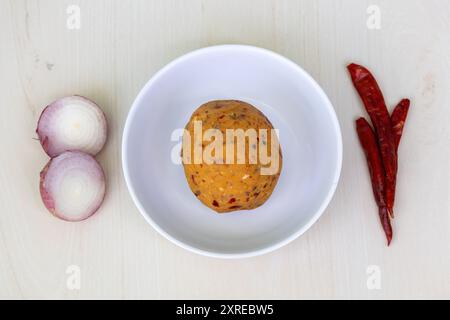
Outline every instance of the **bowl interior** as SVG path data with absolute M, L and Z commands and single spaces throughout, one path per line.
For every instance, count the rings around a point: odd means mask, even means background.
M 272 250 L 290 241 L 303 232 L 319 217 L 331 198 L 338 180 L 341 163 L 341 139 L 339 127 L 331 104 L 317 84 L 302 70 L 292 62 L 270 51 L 246 46 L 219 46 L 199 50 L 175 60 L 151 79 L 138 96 L 128 117 L 123 138 L 123 164 L 127 183 L 134 200 L 142 213 L 155 228 L 171 240 L 184 247 L 199 253 L 225 257 L 248 256 Z M 179 152 L 180 140 L 171 138 L 175 129 L 184 128 L 194 110 L 203 103 L 219 99 L 236 99 L 249 102 L 264 113 L 278 130 L 283 156 L 283 168 L 278 184 L 269 200 L 262 206 L 254 210 L 237 212 L 219 215 L 203 205 L 191 192 L 185 179 L 182 165 L 173 163 L 171 159 L 172 152 Z

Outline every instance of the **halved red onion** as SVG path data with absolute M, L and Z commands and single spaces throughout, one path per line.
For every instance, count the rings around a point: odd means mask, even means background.
M 102 149 L 106 141 L 107 133 L 107 122 L 104 113 L 95 103 L 84 97 L 75 95 L 62 98 L 53 102 L 44 109 L 39 119 L 36 131 L 42 146 L 45 151 L 50 157 L 54 157 L 68 150 L 79 150 L 90 154 L 95 155 Z
M 99 164 L 91 155 L 77 151 L 67 151 L 49 161 L 40 174 L 40 191 L 43 202 L 49 211 L 57 217 L 67 221 L 80 221 L 86 219 L 96 212 L 102 203 L 104 198 L 106 187 L 105 179 L 103 169 Z

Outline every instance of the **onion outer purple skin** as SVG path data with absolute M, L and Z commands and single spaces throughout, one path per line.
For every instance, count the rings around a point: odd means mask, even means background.
M 75 222 L 84 220 L 92 216 L 100 207 L 104 199 L 106 191 L 106 185 L 104 172 L 101 166 L 91 155 L 77 151 L 67 151 L 50 160 L 43 169 L 40 174 L 40 192 L 42 200 L 47 209 L 55 216 L 63 220 L 71 222 Z M 61 204 L 58 199 L 54 198 L 58 196 L 58 187 L 55 191 L 55 186 L 51 185 L 53 181 L 58 174 L 64 174 L 63 170 L 68 169 L 73 170 L 74 168 L 80 171 L 80 174 L 89 173 L 94 182 L 99 183 L 99 193 L 87 210 L 81 215 L 74 217 L 69 214 L 62 212 L 60 208 Z M 79 168 L 74 167 L 78 162 Z
M 65 151 L 74 150 L 82 151 L 90 154 L 94 156 L 100 152 L 106 143 L 107 135 L 107 121 L 104 113 L 98 105 L 86 97 L 76 95 L 68 96 L 56 100 L 44 108 L 39 118 L 36 130 L 41 145 L 46 153 L 51 157 L 57 156 Z M 98 131 L 99 133 L 89 139 L 92 144 L 88 146 L 86 144 L 82 145 L 71 145 L 66 142 L 62 141 L 61 135 L 54 131 L 54 127 L 56 127 L 56 121 L 55 114 L 65 107 L 69 102 L 74 102 L 91 109 L 97 117 Z

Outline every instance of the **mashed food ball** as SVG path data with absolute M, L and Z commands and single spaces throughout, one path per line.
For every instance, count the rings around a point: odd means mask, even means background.
M 202 105 L 193 113 L 188 123 L 183 137 L 182 156 L 185 175 L 190 188 L 194 194 L 203 204 L 219 213 L 253 209 L 263 205 L 271 195 L 276 185 L 281 172 L 282 164 L 282 154 L 274 128 L 264 114 L 250 104 L 235 100 L 220 100 L 208 102 Z M 266 149 L 265 157 L 262 156 L 261 149 Z M 239 145 L 239 134 L 241 138 Z

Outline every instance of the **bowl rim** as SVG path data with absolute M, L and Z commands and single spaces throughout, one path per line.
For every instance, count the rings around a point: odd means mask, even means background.
M 141 89 L 128 112 L 122 136 L 122 167 L 124 176 L 128 191 L 134 203 L 145 220 L 160 234 L 171 242 L 188 251 L 208 257 L 228 259 L 250 258 L 268 253 L 276 250 L 290 243 L 304 233 L 320 218 L 331 201 L 336 190 L 339 180 L 342 168 L 342 160 L 343 148 L 342 135 L 338 119 L 334 107 L 325 92 L 309 73 L 293 61 L 281 55 L 270 50 L 259 47 L 249 45 L 233 44 L 224 44 L 205 47 L 187 53 L 171 61 L 153 75 Z M 335 135 L 337 139 L 337 163 L 332 183 L 326 196 L 317 210 L 309 221 L 295 232 L 287 236 L 281 240 L 266 247 L 245 252 L 233 253 L 227 253 L 207 250 L 198 248 L 180 241 L 164 230 L 153 220 L 137 197 L 132 184 L 130 174 L 128 170 L 128 156 L 126 152 L 128 149 L 128 140 L 131 124 L 131 119 L 133 119 L 140 103 L 148 89 L 165 74 L 168 70 L 181 63 L 195 56 L 207 53 L 222 50 L 239 50 L 249 51 L 258 54 L 264 54 L 294 69 L 311 84 L 322 99 L 332 121 Z

